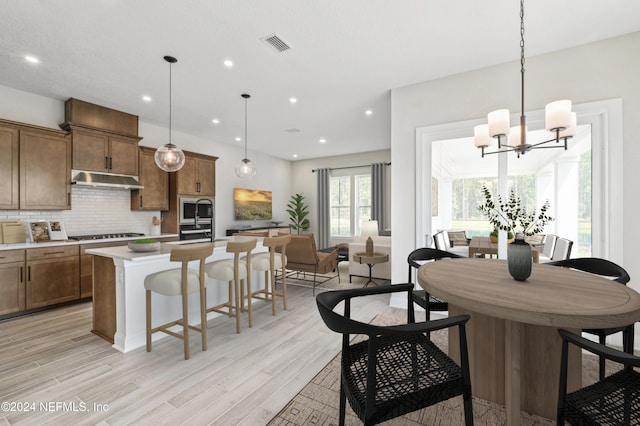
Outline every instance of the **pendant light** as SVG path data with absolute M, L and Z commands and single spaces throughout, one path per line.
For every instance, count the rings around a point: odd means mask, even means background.
M 176 58 L 169 56 L 164 56 L 164 60 L 169 63 L 169 143 L 159 147 L 156 151 L 154 156 L 157 166 L 163 170 L 169 172 L 174 172 L 179 170 L 184 166 L 185 160 L 185 156 L 182 150 L 172 143 L 171 135 L 172 133 L 172 97 L 171 84 L 172 80 L 171 75 L 171 65 L 177 62 Z
M 254 177 L 256 174 L 256 169 L 252 162 L 247 158 L 247 101 L 251 96 L 248 94 L 241 94 L 242 98 L 244 98 L 245 102 L 245 136 L 244 140 L 245 144 L 245 151 L 244 158 L 238 162 L 235 168 L 235 172 L 238 177 L 244 179 L 248 179 Z

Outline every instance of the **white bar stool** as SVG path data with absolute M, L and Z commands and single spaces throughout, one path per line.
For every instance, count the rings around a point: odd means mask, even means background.
M 144 286 L 146 290 L 146 351 L 151 353 L 152 345 L 151 335 L 156 332 L 162 332 L 184 340 L 184 353 L 185 359 L 189 359 L 189 327 L 201 333 L 203 351 L 207 350 L 206 335 L 206 280 L 207 276 L 204 271 L 205 259 L 212 254 L 214 246 L 211 242 L 203 245 L 184 247 L 176 247 L 171 250 L 170 261 L 175 262 L 182 262 L 181 268 L 157 272 L 146 276 L 144 282 Z M 182 318 L 156 327 L 152 327 L 152 292 L 168 296 L 182 296 Z M 188 295 L 200 291 L 200 299 L 201 323 L 199 328 L 188 324 Z M 188 262 L 199 260 L 199 271 L 188 269 Z M 176 325 L 182 325 L 183 329 L 182 335 L 168 329 Z
M 240 312 L 243 308 L 244 293 L 244 284 L 246 281 L 247 291 L 247 295 L 251 295 L 251 281 L 250 277 L 251 259 L 251 251 L 257 246 L 257 239 L 254 238 L 247 241 L 239 242 L 227 242 L 226 251 L 230 253 L 235 253 L 233 259 L 220 260 L 212 262 L 206 264 L 205 269 L 208 277 L 215 280 L 228 282 L 228 291 L 229 297 L 227 302 L 206 309 L 206 312 L 214 312 L 226 315 L 230 317 L 235 316 L 237 333 L 240 333 Z M 252 327 L 252 313 L 251 298 L 249 298 L 248 307 L 248 317 L 249 327 Z M 246 253 L 244 260 L 240 260 L 240 254 Z M 242 280 L 243 285 L 239 285 Z

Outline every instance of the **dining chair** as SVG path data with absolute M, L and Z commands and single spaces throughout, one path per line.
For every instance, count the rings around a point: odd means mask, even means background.
M 189 359 L 189 328 L 201 332 L 202 348 L 203 352 L 207 349 L 206 334 L 206 282 L 207 276 L 204 270 L 206 258 L 212 254 L 214 245 L 210 243 L 207 244 L 189 247 L 176 247 L 171 250 L 170 261 L 175 262 L 181 262 L 181 268 L 171 269 L 150 274 L 145 277 L 144 284 L 146 296 L 146 352 L 152 352 L 152 334 L 156 332 L 163 332 L 172 336 L 182 339 L 184 343 L 184 359 Z M 156 327 L 152 326 L 152 292 L 167 296 L 181 296 L 182 304 L 182 318 Z M 200 304 L 201 322 L 199 327 L 189 325 L 188 312 L 188 294 L 200 292 Z M 188 268 L 188 263 L 192 261 L 199 261 L 199 270 L 195 271 Z M 183 330 L 182 335 L 168 329 L 176 325 L 181 325 Z
M 462 258 L 462 256 L 446 251 L 430 248 L 418 248 L 410 253 L 407 258 L 408 266 L 408 283 L 415 283 L 414 270 L 417 274 L 417 269 L 423 264 L 428 261 L 433 261 L 445 258 Z M 426 321 L 430 320 L 430 313 L 433 311 L 448 311 L 448 303 L 436 297 L 431 295 L 424 290 L 414 290 L 412 294 L 413 302 L 425 309 L 426 315 Z
M 554 250 L 556 242 L 558 238 L 557 235 L 552 234 L 548 234 L 545 239 L 545 241 L 541 251 L 539 255 L 539 260 L 541 263 L 550 261 L 553 255 Z
M 549 265 L 570 268 L 609 278 L 625 286 L 630 281 L 630 277 L 626 270 L 615 263 L 605 259 L 597 258 L 575 258 L 546 263 Z M 607 336 L 621 332 L 623 333 L 623 350 L 628 353 L 633 353 L 634 341 L 634 323 L 627 326 L 601 329 L 583 329 L 582 332 L 598 336 L 600 345 L 605 345 Z M 604 357 L 600 357 L 599 364 L 599 376 L 600 380 L 604 379 L 605 373 L 605 361 Z
M 573 243 L 574 242 L 568 239 L 559 237 L 556 241 L 551 258 L 550 257 L 551 261 L 555 261 L 560 260 L 569 259 L 571 252 Z
M 440 402 L 459 395 L 463 396 L 465 423 L 473 426 L 472 398 L 465 324 L 469 319 L 469 315 L 464 315 L 416 324 L 412 300 L 413 284 L 398 284 L 390 286 L 329 291 L 318 294 L 316 300 L 321 317 L 330 330 L 342 334 L 342 338 L 339 426 L 345 423 L 347 401 L 359 419 L 366 425 L 373 425 Z M 402 325 L 383 326 L 364 323 L 350 318 L 351 299 L 376 295 L 406 292 L 408 302 L 407 323 Z M 460 365 L 456 363 L 427 337 L 424 333 L 452 327 L 459 327 Z M 367 335 L 368 339 L 358 342 L 351 342 L 351 334 Z M 334 310 L 342 301 L 344 312 L 340 314 Z
M 272 314 L 276 316 L 276 296 L 282 297 L 283 301 L 283 309 L 287 311 L 287 298 L 286 275 L 285 265 L 287 261 L 286 254 L 286 246 L 291 242 L 291 234 L 282 236 L 266 237 L 263 241 L 263 246 L 268 247 L 269 251 L 253 255 L 251 263 L 251 269 L 258 271 L 264 271 L 265 281 L 265 288 L 251 292 L 251 297 L 272 303 Z M 279 269 L 282 282 L 282 293 L 277 295 L 276 288 L 276 278 Z
M 233 253 L 233 259 L 225 259 L 207 263 L 205 267 L 207 274 L 211 279 L 228 282 L 228 301 L 206 309 L 206 312 L 215 312 L 231 317 L 235 317 L 236 323 L 236 331 L 240 334 L 240 313 L 243 309 L 245 296 L 244 291 L 245 284 L 247 289 L 247 295 L 251 296 L 251 251 L 257 246 L 257 238 L 252 238 L 246 241 L 238 241 L 228 242 L 226 246 L 226 252 Z M 247 297 L 248 301 L 248 321 L 249 327 L 252 327 L 252 310 L 251 297 Z M 244 260 L 239 259 L 244 255 Z
M 440 231 L 433 235 L 434 242 L 436 249 L 443 251 L 448 251 L 446 250 L 450 247 L 450 243 L 446 234 L 446 231 Z
M 640 425 L 640 374 L 633 367 L 640 367 L 640 357 L 599 344 L 567 331 L 560 328 L 558 332 L 562 340 L 562 344 L 560 378 L 558 396 L 557 425 L 564 425 L 566 420 L 569 424 L 585 425 Z M 570 343 L 582 349 L 601 357 L 623 365 L 624 368 L 589 386 L 567 393 L 568 349 Z

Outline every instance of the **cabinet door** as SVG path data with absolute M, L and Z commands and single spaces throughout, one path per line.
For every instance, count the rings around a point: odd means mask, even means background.
M 19 134 L 17 129 L 9 127 L 0 127 L 0 151 L 3 155 L 0 155 L 0 210 L 11 210 L 19 208 Z
M 184 167 L 177 172 L 177 193 L 181 195 L 199 195 L 197 191 L 197 159 L 194 157 L 190 157 L 186 156 Z
M 113 173 L 131 175 L 138 175 L 138 141 L 134 139 L 130 139 L 122 137 L 115 137 L 111 136 L 109 139 L 109 171 Z
M 198 168 L 197 170 L 198 174 L 197 178 L 198 186 L 198 195 L 203 196 L 208 196 L 212 197 L 215 196 L 215 161 L 213 160 L 204 159 L 198 158 Z
M 20 131 L 20 208 L 24 210 L 40 209 L 47 210 L 63 210 L 71 208 L 70 184 L 71 176 L 71 140 L 63 135 L 58 135 L 54 133 L 31 131 Z
M 27 277 L 26 308 L 30 309 L 78 299 L 80 297 L 79 284 L 79 257 L 75 256 L 45 260 L 36 260 L 27 262 Z
M 73 168 L 78 170 L 104 172 L 108 171 L 109 162 L 108 145 L 108 137 L 104 134 L 94 132 L 78 130 L 73 130 Z
M 25 309 L 25 254 L 24 250 L 7 250 L 5 251 L 0 251 L 0 315 L 20 311 Z
M 141 148 L 139 154 L 139 172 L 140 182 L 144 187 L 144 189 L 131 191 L 131 210 L 168 210 L 169 206 L 168 191 L 168 173 L 159 168 L 154 161 L 155 150 L 146 148 Z

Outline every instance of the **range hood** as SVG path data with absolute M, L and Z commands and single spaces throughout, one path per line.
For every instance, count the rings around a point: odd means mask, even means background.
M 139 183 L 138 176 L 123 175 L 88 171 L 72 170 L 72 183 L 78 186 L 100 188 L 109 188 L 129 190 L 132 189 L 143 189 L 144 187 Z

